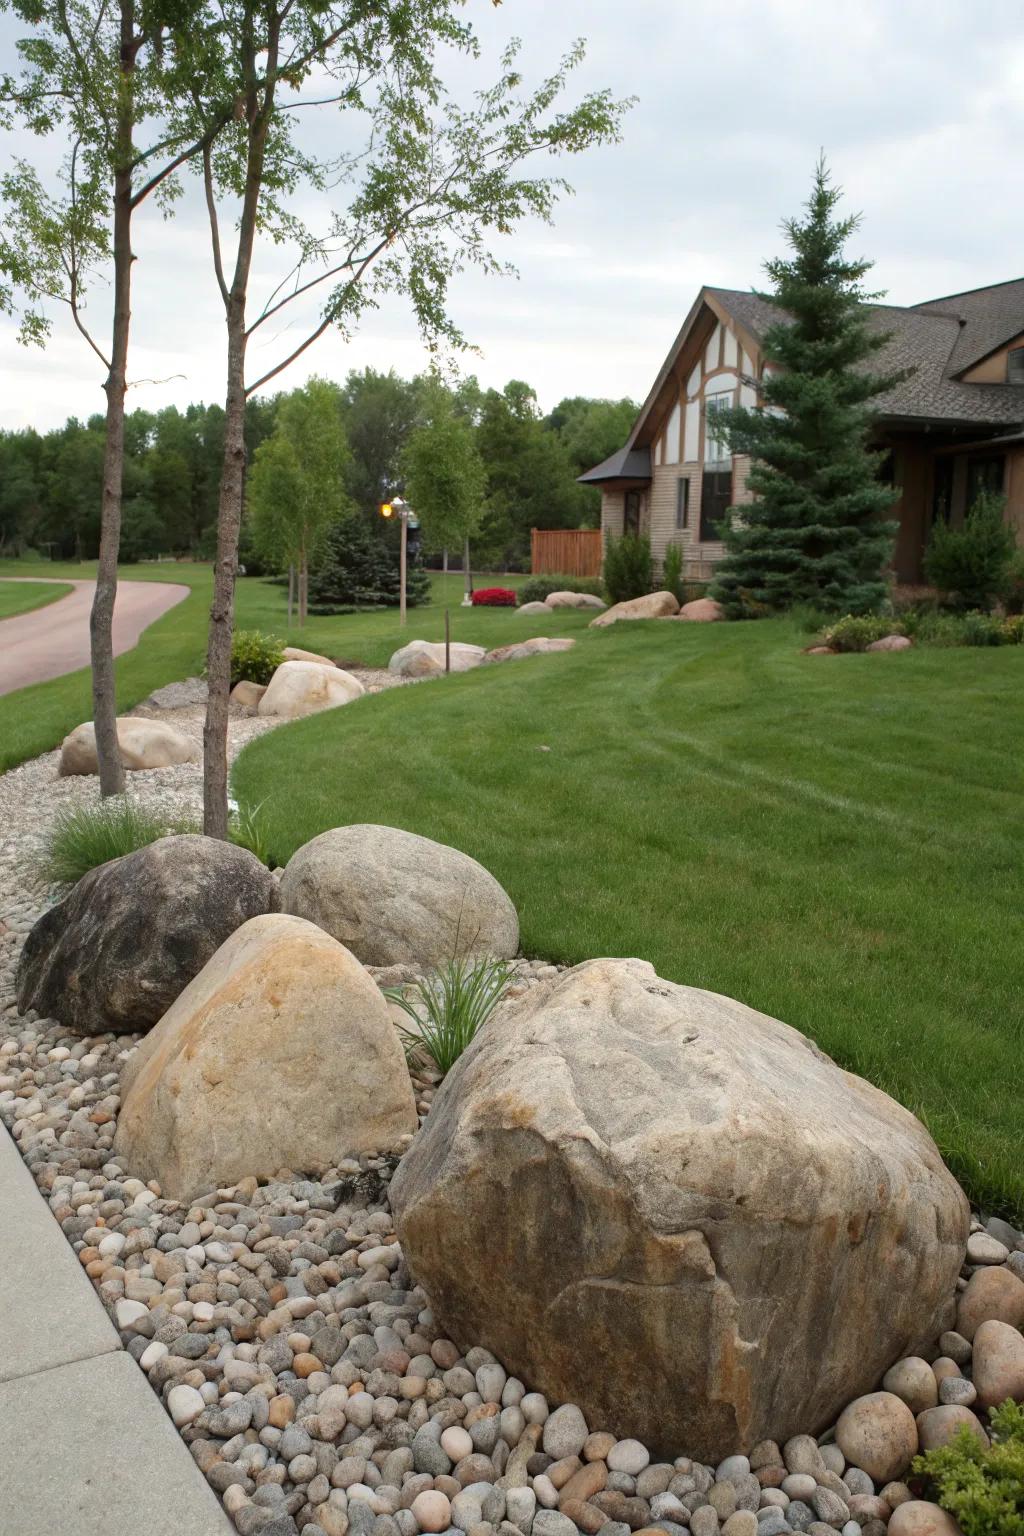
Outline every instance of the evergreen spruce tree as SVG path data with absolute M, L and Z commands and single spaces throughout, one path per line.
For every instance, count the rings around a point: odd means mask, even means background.
M 357 608 L 377 606 L 398 606 L 400 598 L 400 565 L 398 547 L 387 535 L 389 530 L 375 530 L 367 516 L 358 513 L 336 523 L 327 531 L 318 563 L 309 578 L 310 611 L 321 616 Z M 428 600 L 430 588 L 429 576 L 416 559 L 410 557 L 407 572 L 407 605 L 414 606 Z
M 727 553 L 717 570 L 712 590 L 731 616 L 740 617 L 807 603 L 828 611 L 861 614 L 878 609 L 886 594 L 885 570 L 898 526 L 886 518 L 896 493 L 877 478 L 881 453 L 868 447 L 873 397 L 907 375 L 873 373 L 869 362 L 889 338 L 869 325 L 868 304 L 880 295 L 863 291 L 862 280 L 873 263 L 849 257 L 844 249 L 860 218 L 834 216 L 839 197 L 823 157 L 817 165 L 805 219 L 788 219 L 783 226 L 794 256 L 765 263 L 773 291 L 759 295 L 780 312 L 763 337 L 763 359 L 772 369 L 763 376 L 759 409 L 735 408 L 718 417 L 734 453 L 749 454 L 753 461 L 747 484 L 756 501 L 731 511 L 723 532 Z

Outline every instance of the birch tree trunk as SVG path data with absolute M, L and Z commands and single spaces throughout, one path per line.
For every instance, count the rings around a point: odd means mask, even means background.
M 120 21 L 122 90 L 117 113 L 117 166 L 114 177 L 113 218 L 113 318 L 109 372 L 104 387 L 107 398 L 98 568 L 90 619 L 90 652 L 94 724 L 101 797 L 123 793 L 126 781 L 118 744 L 112 627 L 117 588 L 117 568 L 121 528 L 126 378 L 131 312 L 132 253 L 131 249 L 132 175 L 130 167 L 134 122 L 130 83 L 136 45 L 134 33 L 134 0 L 122 0 Z

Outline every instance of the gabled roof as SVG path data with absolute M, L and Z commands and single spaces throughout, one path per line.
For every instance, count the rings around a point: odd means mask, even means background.
M 950 429 L 1007 429 L 1024 425 L 1024 386 L 964 382 L 959 375 L 1024 330 L 1024 277 L 909 307 L 870 305 L 869 323 L 889 336 L 885 346 L 871 359 L 871 369 L 884 374 L 913 370 L 909 377 L 878 396 L 874 404 L 880 421 L 890 424 L 946 426 Z M 621 452 L 579 478 L 585 484 L 621 478 L 650 478 L 649 451 L 643 440 L 652 434 L 661 397 L 670 391 L 675 364 L 702 317 L 726 314 L 739 332 L 759 348 L 766 330 L 786 314 L 755 292 L 704 286 L 700 292 L 668 354 Z M 628 454 L 642 448 L 649 462 L 646 471 Z
M 912 306 L 918 312 L 938 313 L 955 317 L 960 323 L 959 335 L 948 360 L 948 371 L 952 377 L 962 373 L 1024 331 L 1024 277 L 928 301 Z

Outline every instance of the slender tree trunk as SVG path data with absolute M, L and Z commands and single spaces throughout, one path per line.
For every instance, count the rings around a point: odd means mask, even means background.
M 287 628 L 290 630 L 292 626 L 292 619 L 294 598 L 295 580 L 295 568 L 293 563 L 289 563 L 288 572 Z
M 299 592 L 299 627 L 305 627 L 308 609 L 308 563 L 306 550 L 304 546 L 300 553 Z
M 228 303 L 228 358 L 224 450 L 219 494 L 217 548 L 208 640 L 207 665 L 208 696 L 204 735 L 204 831 L 209 837 L 228 838 L 228 792 L 227 733 L 229 710 L 230 674 L 237 553 L 244 490 L 245 462 L 244 423 L 245 313 L 244 298 L 232 293 Z
M 443 551 L 443 573 L 447 578 L 449 567 L 449 561 L 448 550 L 446 546 Z
M 95 592 L 90 615 L 90 650 L 94 723 L 101 797 L 124 792 L 125 781 L 118 743 L 112 627 L 117 587 L 117 568 L 121 526 L 127 357 L 129 343 L 132 263 L 131 238 L 132 173 L 130 169 L 133 129 L 133 107 L 128 77 L 134 67 L 134 0 L 121 0 L 121 68 L 124 79 L 117 121 L 117 168 L 115 172 L 113 208 L 114 305 L 109 373 L 104 388 L 107 397 L 99 554 Z
M 471 601 L 472 593 L 472 580 L 470 564 L 470 544 L 468 534 L 464 541 L 463 563 L 464 571 L 464 605 L 468 605 Z

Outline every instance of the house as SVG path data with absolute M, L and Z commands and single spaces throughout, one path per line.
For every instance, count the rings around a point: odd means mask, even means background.
M 893 563 L 899 582 L 920 582 L 925 543 L 936 517 L 959 523 L 981 489 L 997 490 L 1006 497 L 1006 515 L 1024 545 L 1024 277 L 907 307 L 871 305 L 870 322 L 890 337 L 871 365 L 884 374 L 913 367 L 912 375 L 877 398 L 876 441 L 887 450 L 882 472 L 900 491 L 892 514 L 900 522 Z M 726 509 L 752 500 L 746 488 L 749 459 L 731 453 L 712 427 L 715 410 L 735 404 L 756 406 L 763 371 L 762 337 L 779 312 L 753 293 L 705 286 L 696 299 L 622 449 L 578 479 L 602 491 L 602 528 L 606 533 L 641 532 L 649 537 L 657 561 L 671 542 L 682 544 L 687 577 L 707 578 L 725 551 L 715 532 Z

